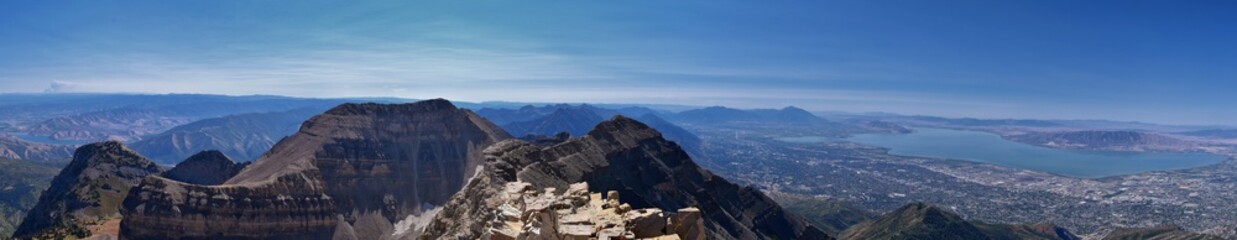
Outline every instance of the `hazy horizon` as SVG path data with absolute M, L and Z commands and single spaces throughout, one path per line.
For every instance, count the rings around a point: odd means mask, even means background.
M 1169 3 L 1149 1 L 1095 2 L 1057 1 L 1011 2 L 967 1 L 898 3 L 832 1 L 786 4 L 639 1 L 614 4 L 567 2 L 537 5 L 508 2 L 337 3 L 329 2 L 148 2 L 141 4 L 95 1 L 78 3 L 10 2 L 0 9 L 0 52 L 0 93 L 80 92 L 258 94 L 321 98 L 354 97 L 444 98 L 462 101 L 637 103 L 750 108 L 777 108 L 791 105 L 814 111 L 878 112 L 955 117 L 1040 119 L 1099 119 L 1169 124 L 1234 125 L 1237 115 L 1228 104 L 1237 102 L 1237 69 L 1237 32 L 1228 30 L 1237 19 L 1232 2 Z

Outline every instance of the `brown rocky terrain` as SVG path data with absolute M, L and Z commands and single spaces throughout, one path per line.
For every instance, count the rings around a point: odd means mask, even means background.
M 639 122 L 619 116 L 598 125 L 585 136 L 545 148 L 517 140 L 503 141 L 487 149 L 485 170 L 472 179 L 462 191 L 456 194 L 425 229 L 421 239 L 477 239 L 487 234 L 488 220 L 496 218 L 503 201 L 499 200 L 507 183 L 519 181 L 530 183 L 533 188 L 569 189 L 571 183 L 586 182 L 590 192 L 616 191 L 620 197 L 617 201 L 629 204 L 633 208 L 654 208 L 668 212 L 691 207 L 699 209 L 703 218 L 706 239 L 832 239 L 822 231 L 808 224 L 805 220 L 786 211 L 758 190 L 738 186 L 697 166 L 679 146 L 662 138 L 658 132 Z
M 408 104 L 343 104 L 306 121 L 297 133 L 282 140 L 258 160 L 221 185 L 195 185 L 155 176 L 149 177 L 125 200 L 121 228 L 122 237 L 132 239 L 166 238 L 183 239 L 390 239 L 398 226 L 406 226 L 400 221 L 429 213 L 432 208 L 443 204 L 460 189 L 481 163 L 481 150 L 493 143 L 510 137 L 504 131 L 468 110 L 457 108 L 445 100 L 437 99 Z
M 142 178 L 160 172 L 160 168 L 154 163 L 142 157 L 119 142 L 110 141 L 85 145 L 77 149 L 72 160 L 53 180 L 49 188 L 40 196 L 39 201 L 24 219 L 14 234 L 15 239 L 53 239 L 82 238 L 90 236 L 116 236 L 115 228 L 101 227 L 112 224 L 120 218 L 120 204 L 131 188 L 137 185 Z
M 699 210 L 695 208 L 686 208 L 671 212 L 664 212 L 656 208 L 632 209 L 630 205 L 619 202 L 619 192 L 611 191 L 603 196 L 601 193 L 589 192 L 587 183 L 572 184 L 560 194 L 556 188 L 534 189 L 531 184 L 522 182 L 511 182 L 506 184 L 502 193 L 498 195 L 496 200 L 503 203 L 498 207 L 498 217 L 487 223 L 487 230 L 483 230 L 482 239 L 509 240 L 522 239 L 554 239 L 577 240 L 622 238 L 627 239 L 687 239 L 700 240 L 704 239 L 704 222 Z

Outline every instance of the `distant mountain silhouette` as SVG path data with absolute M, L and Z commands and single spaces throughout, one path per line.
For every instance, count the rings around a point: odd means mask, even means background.
M 132 148 L 153 160 L 162 164 L 173 165 L 198 152 L 208 150 L 218 150 L 229 156 L 233 156 L 242 161 L 255 160 L 268 150 L 279 140 L 296 132 L 302 122 L 314 115 L 321 113 L 326 108 L 302 108 L 289 111 L 241 114 L 201 120 L 176 127 L 169 130 L 143 139 L 132 144 Z
M 825 122 L 825 120 L 800 108 L 794 107 L 788 107 L 780 109 L 758 109 L 746 110 L 736 109 L 718 106 L 710 107 L 685 111 L 674 114 L 672 120 L 696 123 L 702 123 L 706 124 L 711 123 L 738 122 L 771 122 L 794 123 L 816 123 Z
M 45 144 L 26 141 L 13 136 L 5 135 L 0 135 L 0 158 L 40 161 L 62 161 L 70 159 L 74 150 L 74 146 Z
M 566 107 L 556 109 L 553 113 L 540 117 L 525 121 L 509 123 L 502 126 L 506 131 L 514 136 L 535 135 L 553 135 L 560 132 L 566 132 L 574 136 L 579 136 L 586 133 L 603 120 L 601 116 L 592 110 L 587 108 Z
M 159 133 L 179 125 L 202 119 L 219 117 L 235 114 L 280 111 L 309 107 L 324 108 L 342 103 L 347 100 L 308 99 L 268 96 L 233 96 L 182 94 L 168 95 L 101 95 L 87 99 L 103 101 L 117 100 L 111 105 L 103 105 L 98 109 L 55 117 L 33 124 L 25 129 L 27 133 L 38 136 L 46 136 L 54 140 L 95 141 L 114 139 L 136 141 L 147 135 Z M 97 105 L 100 103 L 90 103 L 87 105 Z

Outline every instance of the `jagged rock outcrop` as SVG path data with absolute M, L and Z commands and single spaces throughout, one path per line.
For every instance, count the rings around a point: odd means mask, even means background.
M 14 237 L 20 239 L 51 239 L 82 238 L 94 235 L 116 235 L 116 224 L 121 216 L 119 210 L 120 204 L 132 187 L 136 186 L 146 176 L 159 173 L 160 169 L 156 164 L 148 160 L 116 141 L 109 141 L 82 146 L 75 151 L 73 160 L 54 178 L 49 188 L 40 196 L 39 201 L 24 219 L 15 232 Z
M 209 150 L 200 152 L 188 158 L 170 170 L 161 175 L 165 178 L 186 183 L 204 185 L 215 185 L 223 183 L 240 172 L 249 163 L 238 163 L 233 161 L 222 152 L 214 150 Z
M 482 239 L 558 239 L 571 240 L 610 239 L 614 237 L 624 237 L 630 239 L 704 239 L 704 222 L 698 209 L 692 208 L 681 209 L 675 212 L 664 212 L 657 208 L 632 209 L 630 205 L 619 202 L 619 194 L 612 190 L 603 197 L 602 193 L 589 192 L 587 183 L 571 184 L 569 188 L 559 193 L 556 188 L 534 189 L 531 184 L 522 182 L 509 182 L 495 200 L 502 203 L 497 210 L 497 217 L 486 223 L 487 227 L 483 232 Z
M 749 187 L 740 187 L 697 166 L 679 146 L 662 138 L 660 133 L 637 121 L 622 116 L 618 116 L 597 126 L 585 136 L 546 148 L 515 140 L 501 142 L 486 149 L 486 168 L 446 205 L 425 230 L 422 239 L 475 239 L 483 236 L 489 219 L 495 219 L 502 202 L 497 200 L 508 182 L 524 181 L 536 188 L 568 189 L 571 183 L 586 182 L 591 192 L 616 191 L 620 197 L 619 201 L 630 204 L 631 208 L 655 208 L 670 212 L 691 207 L 698 208 L 704 223 L 704 235 L 708 239 L 832 239 L 823 232 L 783 209 L 762 193 Z
M 446 100 L 437 99 L 408 104 L 343 104 L 306 121 L 297 133 L 282 140 L 261 158 L 221 185 L 194 185 L 159 177 L 149 177 L 125 200 L 121 227 L 122 237 L 133 239 L 165 238 L 180 239 L 330 239 L 334 237 L 365 239 L 389 239 L 402 220 L 428 212 L 432 206 L 441 205 L 460 189 L 482 161 L 481 150 L 493 143 L 510 137 L 501 129 L 469 111 L 457 108 Z

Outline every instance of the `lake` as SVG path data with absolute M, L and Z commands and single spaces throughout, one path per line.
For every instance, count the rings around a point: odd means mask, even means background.
M 4 133 L 10 135 L 22 140 L 31 142 L 48 144 L 65 145 L 80 145 L 90 143 L 91 141 L 62 140 L 58 140 L 52 139 L 47 136 L 38 136 L 30 135 L 26 133 Z
M 893 155 L 956 159 L 995 164 L 1005 166 L 1047 172 L 1067 176 L 1086 178 L 1095 178 L 1136 173 L 1149 171 L 1182 169 L 1210 165 L 1226 160 L 1226 156 L 1204 153 L 1159 153 L 1105 152 L 1077 150 L 1053 149 L 1005 140 L 997 135 L 985 132 L 924 128 L 918 128 L 914 134 L 868 134 L 858 135 L 845 139 L 857 143 L 888 148 Z

